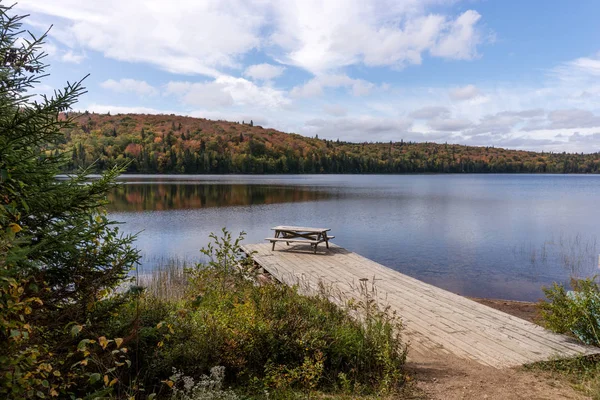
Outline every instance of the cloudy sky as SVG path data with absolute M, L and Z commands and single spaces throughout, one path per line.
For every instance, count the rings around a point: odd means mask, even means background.
M 91 73 L 85 84 L 89 91 L 76 108 L 99 112 L 176 113 L 212 119 L 243 120 L 289 132 L 323 138 L 356 141 L 431 141 L 551 151 L 600 152 L 600 1 L 519 0 L 239 0 L 20 0 L 16 10 L 31 14 L 26 27 L 36 33 L 53 24 L 46 48 L 51 74 L 38 89 L 45 92 Z

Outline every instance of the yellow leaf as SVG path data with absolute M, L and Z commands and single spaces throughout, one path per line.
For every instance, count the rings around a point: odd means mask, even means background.
M 115 338 L 115 342 L 117 346 L 117 348 L 119 348 L 123 342 L 123 339 L 121 338 Z
M 110 387 L 117 383 L 118 382 L 118 378 L 115 378 L 111 380 L 108 386 Z
M 170 380 L 167 380 L 163 382 L 168 385 L 171 389 L 174 385 L 174 382 Z
M 108 375 L 104 375 L 103 381 L 104 381 L 105 386 L 108 386 L 109 382 L 109 378 Z
M 108 344 L 108 340 L 103 336 L 102 336 L 98 338 L 98 342 L 102 348 L 103 349 L 105 349 L 106 348 Z
M 52 397 L 56 397 L 58 396 L 58 392 L 54 389 L 51 389 L 50 394 Z
M 87 366 L 88 362 L 88 359 L 87 358 L 83 360 L 79 363 L 82 365 Z
M 157 347 L 159 347 L 159 348 L 163 346 L 164 342 L 163 344 L 163 341 L 159 341 L 161 342 L 158 342 Z
M 15 223 L 11 223 L 10 225 L 9 223 L 9 228 L 13 231 L 11 232 L 17 233 L 21 231 L 22 229 L 23 228 L 19 225 Z

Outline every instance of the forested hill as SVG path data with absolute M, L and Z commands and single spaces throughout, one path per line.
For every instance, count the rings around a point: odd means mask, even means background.
M 98 171 L 131 159 L 128 173 L 257 173 L 417 173 L 422 172 L 477 173 L 596 173 L 600 172 L 600 153 L 589 154 L 539 153 L 488 147 L 474 147 L 459 145 L 405 142 L 401 140 L 384 143 L 353 143 L 325 140 L 280 132 L 245 123 L 218 121 L 171 115 L 146 115 L 138 114 L 118 115 L 86 113 L 70 115 L 76 116 L 77 126 L 65 132 L 65 140 L 58 145 L 60 149 L 72 150 L 71 171 L 94 163 Z

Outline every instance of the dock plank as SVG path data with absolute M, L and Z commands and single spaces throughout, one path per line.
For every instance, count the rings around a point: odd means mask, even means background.
M 308 246 L 296 245 L 273 251 L 269 243 L 244 245 L 243 250 L 280 282 L 290 285 L 299 285 L 300 290 L 308 294 L 317 293 L 322 284 L 331 289 L 331 299 L 341 302 L 354 298 L 365 297 L 360 288 L 361 279 L 367 279 L 369 287 L 375 282 L 371 295 L 380 303 L 390 307 L 402 317 L 405 337 L 409 339 L 411 351 L 421 354 L 451 354 L 497 368 L 509 367 L 547 360 L 557 357 L 570 357 L 600 353 L 600 348 L 581 345 L 571 338 L 550 332 L 537 325 L 405 275 L 336 245 L 330 244 L 330 249 L 320 249 L 316 255 Z

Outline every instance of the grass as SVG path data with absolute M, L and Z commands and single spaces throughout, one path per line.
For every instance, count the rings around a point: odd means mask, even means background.
M 149 271 L 142 267 L 136 271 L 136 284 L 145 288 L 146 291 L 149 296 L 167 301 L 180 301 L 184 299 L 187 286 L 187 278 L 185 270 L 195 265 L 185 260 L 177 258 L 163 258 L 154 260 L 154 266 Z
M 571 292 L 563 285 L 556 284 L 543 289 L 547 299 L 538 304 L 541 318 L 540 323 L 545 327 L 555 332 L 569 335 L 588 345 L 600 346 L 600 286 L 596 277 L 584 279 L 571 279 Z M 600 400 L 600 355 L 594 355 L 570 359 L 560 359 L 534 364 L 531 368 L 545 370 L 557 374 L 571 383 L 574 388 L 595 399 Z
M 534 370 L 547 371 L 560 378 L 566 380 L 576 389 L 595 400 L 600 400 L 600 355 L 587 356 L 571 359 L 558 359 L 550 361 L 537 363 L 526 366 L 527 369 Z

